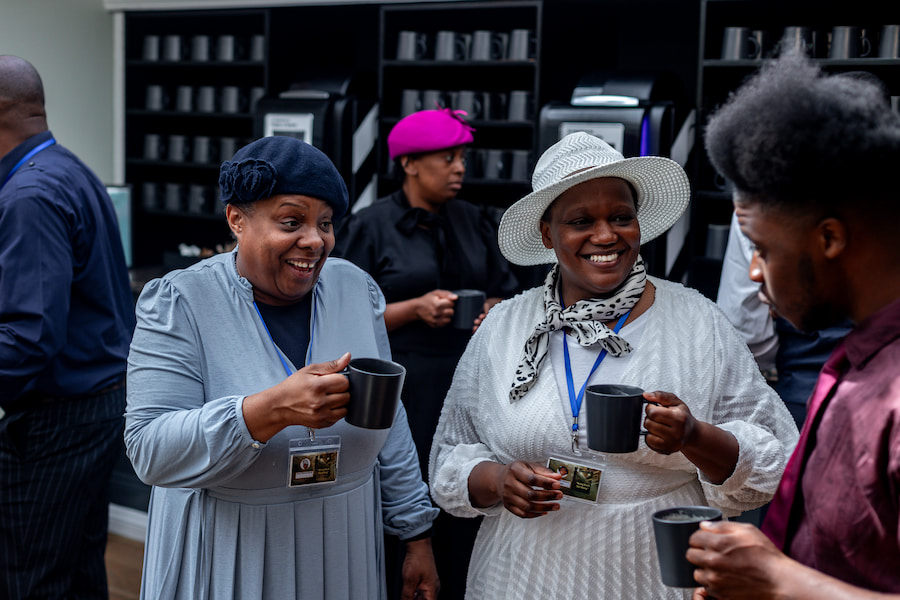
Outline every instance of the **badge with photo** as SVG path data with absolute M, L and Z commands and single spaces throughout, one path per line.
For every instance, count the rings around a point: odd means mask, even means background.
M 560 482 L 560 489 L 566 497 L 583 502 L 596 503 L 598 496 L 604 465 L 599 462 L 588 461 L 581 458 L 577 459 L 566 457 L 551 456 L 546 464 L 548 468 L 562 475 Z
M 296 439 L 290 441 L 288 487 L 294 487 L 304 485 L 329 484 L 336 482 L 340 447 L 340 436 L 326 436 L 314 440 Z

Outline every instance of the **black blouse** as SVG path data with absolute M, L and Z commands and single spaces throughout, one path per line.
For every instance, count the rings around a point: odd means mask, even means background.
M 380 286 L 388 304 L 420 296 L 434 289 L 483 289 L 489 297 L 508 297 L 515 292 L 517 283 L 509 264 L 499 251 L 496 228 L 487 216 L 474 205 L 459 199 L 454 199 L 446 203 L 437 214 L 411 207 L 402 189 L 345 218 L 336 234 L 337 240 L 332 255 L 348 259 L 369 273 Z M 464 347 L 468 332 L 446 327 L 435 329 L 418 320 L 390 333 L 392 348 L 427 352 L 433 351 L 443 343 L 456 347 L 451 353 L 456 353 L 460 344 Z

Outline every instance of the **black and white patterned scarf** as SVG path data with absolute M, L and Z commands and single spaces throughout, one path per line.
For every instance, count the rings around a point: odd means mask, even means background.
M 581 300 L 563 310 L 559 295 L 559 264 L 555 265 L 547 275 L 544 285 L 544 302 L 546 315 L 544 321 L 537 325 L 525 344 L 510 392 L 510 403 L 520 399 L 533 385 L 538 369 L 548 353 L 550 332 L 566 328 L 570 329 L 581 346 L 588 347 L 599 343 L 611 356 L 618 357 L 629 353 L 633 350 L 625 340 L 614 333 L 604 322 L 619 318 L 635 306 L 643 293 L 646 282 L 646 271 L 640 255 L 629 275 L 615 293 L 608 298 L 600 300 L 595 299 Z

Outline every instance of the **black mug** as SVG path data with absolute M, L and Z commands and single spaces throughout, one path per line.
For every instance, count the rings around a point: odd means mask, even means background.
M 461 34 L 457 32 L 448 30 L 437 31 L 435 42 L 434 59 L 440 61 L 466 60 L 468 53 L 467 34 Z
M 884 25 L 881 30 L 879 48 L 879 57 L 884 58 L 900 58 L 900 25 Z
M 348 410 L 345 420 L 352 425 L 369 429 L 386 429 L 391 427 L 400 397 L 406 373 L 406 369 L 401 365 L 392 361 L 376 358 L 353 358 L 344 372 L 349 381 L 350 401 L 347 406 Z
M 458 297 L 454 305 L 454 313 L 452 321 L 452 326 L 457 329 L 472 330 L 476 318 L 482 313 L 486 296 L 485 292 L 480 290 L 466 289 L 453 290 Z
M 507 50 L 509 60 L 514 60 L 523 61 L 530 60 L 535 58 L 536 42 L 533 31 L 529 29 L 513 29 L 510 34 L 509 43 Z
M 665 585 L 673 587 L 690 588 L 700 585 L 694 580 L 693 573 L 696 567 L 686 559 L 686 553 L 689 547 L 689 539 L 694 532 L 698 530 L 700 521 L 720 521 L 724 517 L 719 509 L 705 506 L 681 506 L 658 511 L 653 514 L 652 518 L 662 581 Z
M 403 117 L 407 116 L 421 109 L 421 91 L 416 89 L 405 89 L 401 91 L 400 107 L 400 116 Z
M 477 30 L 473 32 L 470 53 L 470 59 L 473 61 L 484 61 L 497 60 L 505 58 L 508 34 L 499 34 L 489 30 Z
M 762 48 L 759 41 L 752 31 L 746 27 L 726 27 L 723 34 L 723 40 L 721 56 L 722 60 L 733 60 L 754 59 L 760 57 Z
M 509 92 L 507 115 L 508 120 L 515 121 L 524 121 L 529 120 L 532 116 L 533 101 L 531 92 L 526 90 L 513 90 Z
M 484 179 L 497 180 L 506 179 L 508 176 L 508 154 L 506 150 L 502 149 L 483 149 L 484 153 L 482 163 L 482 176 Z
M 832 35 L 829 53 L 830 58 L 835 59 L 849 59 L 868 56 L 872 48 L 871 42 L 865 34 L 863 30 L 856 26 L 835 26 L 832 31 Z
M 427 50 L 427 40 L 425 34 L 415 31 L 406 30 L 398 32 L 398 38 L 396 56 L 396 60 L 420 60 L 425 58 Z
M 445 94 L 442 90 L 429 89 L 421 91 L 421 106 L 422 110 L 432 110 L 446 108 L 446 101 Z
M 584 401 L 587 414 L 587 436 L 589 448 L 596 451 L 611 453 L 625 453 L 637 451 L 641 434 L 646 436 L 646 431 L 641 430 L 642 417 L 644 413 L 644 404 L 653 403 L 643 398 L 644 390 L 636 386 L 612 384 L 589 385 L 585 391 Z
M 517 182 L 530 183 L 530 165 L 531 155 L 529 150 L 510 150 L 510 161 L 509 180 Z
M 473 90 L 460 90 L 457 94 L 457 98 L 453 108 L 465 111 L 468 119 L 479 119 L 482 115 L 482 104 L 480 94 Z

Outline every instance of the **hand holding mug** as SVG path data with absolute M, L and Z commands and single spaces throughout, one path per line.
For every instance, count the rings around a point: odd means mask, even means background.
M 658 405 L 647 407 L 644 425 L 648 433 L 646 437 L 647 446 L 660 454 L 670 454 L 679 451 L 703 473 L 713 483 L 720 484 L 730 477 L 737 463 L 739 452 L 739 445 L 733 434 L 712 424 L 697 420 L 686 405 L 672 393 L 657 391 L 644 394 L 644 398 Z
M 647 446 L 659 453 L 668 455 L 682 450 L 688 443 L 693 434 L 696 424 L 696 420 L 687 406 L 674 394 L 667 392 L 656 391 L 644 393 L 644 398 L 656 404 L 647 406 L 644 426 L 647 431 L 646 440 Z
M 420 297 L 416 310 L 417 317 L 431 327 L 436 328 L 445 326 L 450 322 L 453 316 L 453 308 L 454 304 L 457 299 L 457 295 L 450 291 L 437 289 L 430 292 Z
M 299 424 L 314 428 L 325 428 L 333 425 L 347 414 L 347 404 L 350 400 L 348 379 L 342 373 L 349 363 L 351 357 L 349 351 L 339 358 L 328 362 L 311 364 L 299 370 L 286 379 L 289 402 L 283 408 L 290 410 L 294 416 L 293 420 Z
M 719 597 L 737 600 L 749 600 L 764 597 L 775 597 L 778 583 L 775 574 L 782 571 L 773 567 L 782 562 L 789 571 L 803 568 L 781 553 L 761 531 L 750 524 L 730 521 L 706 522 L 690 537 L 690 546 L 685 557 L 697 567 L 693 574 L 698 584 L 705 586 L 695 591 L 694 600 Z
M 311 364 L 297 371 L 273 387 L 245 398 L 243 404 L 244 419 L 253 438 L 264 443 L 288 425 L 302 425 L 315 429 L 328 428 L 347 415 L 347 403 L 350 399 L 348 379 L 341 373 L 350 363 L 350 353 L 346 353 L 339 358 L 328 362 Z

